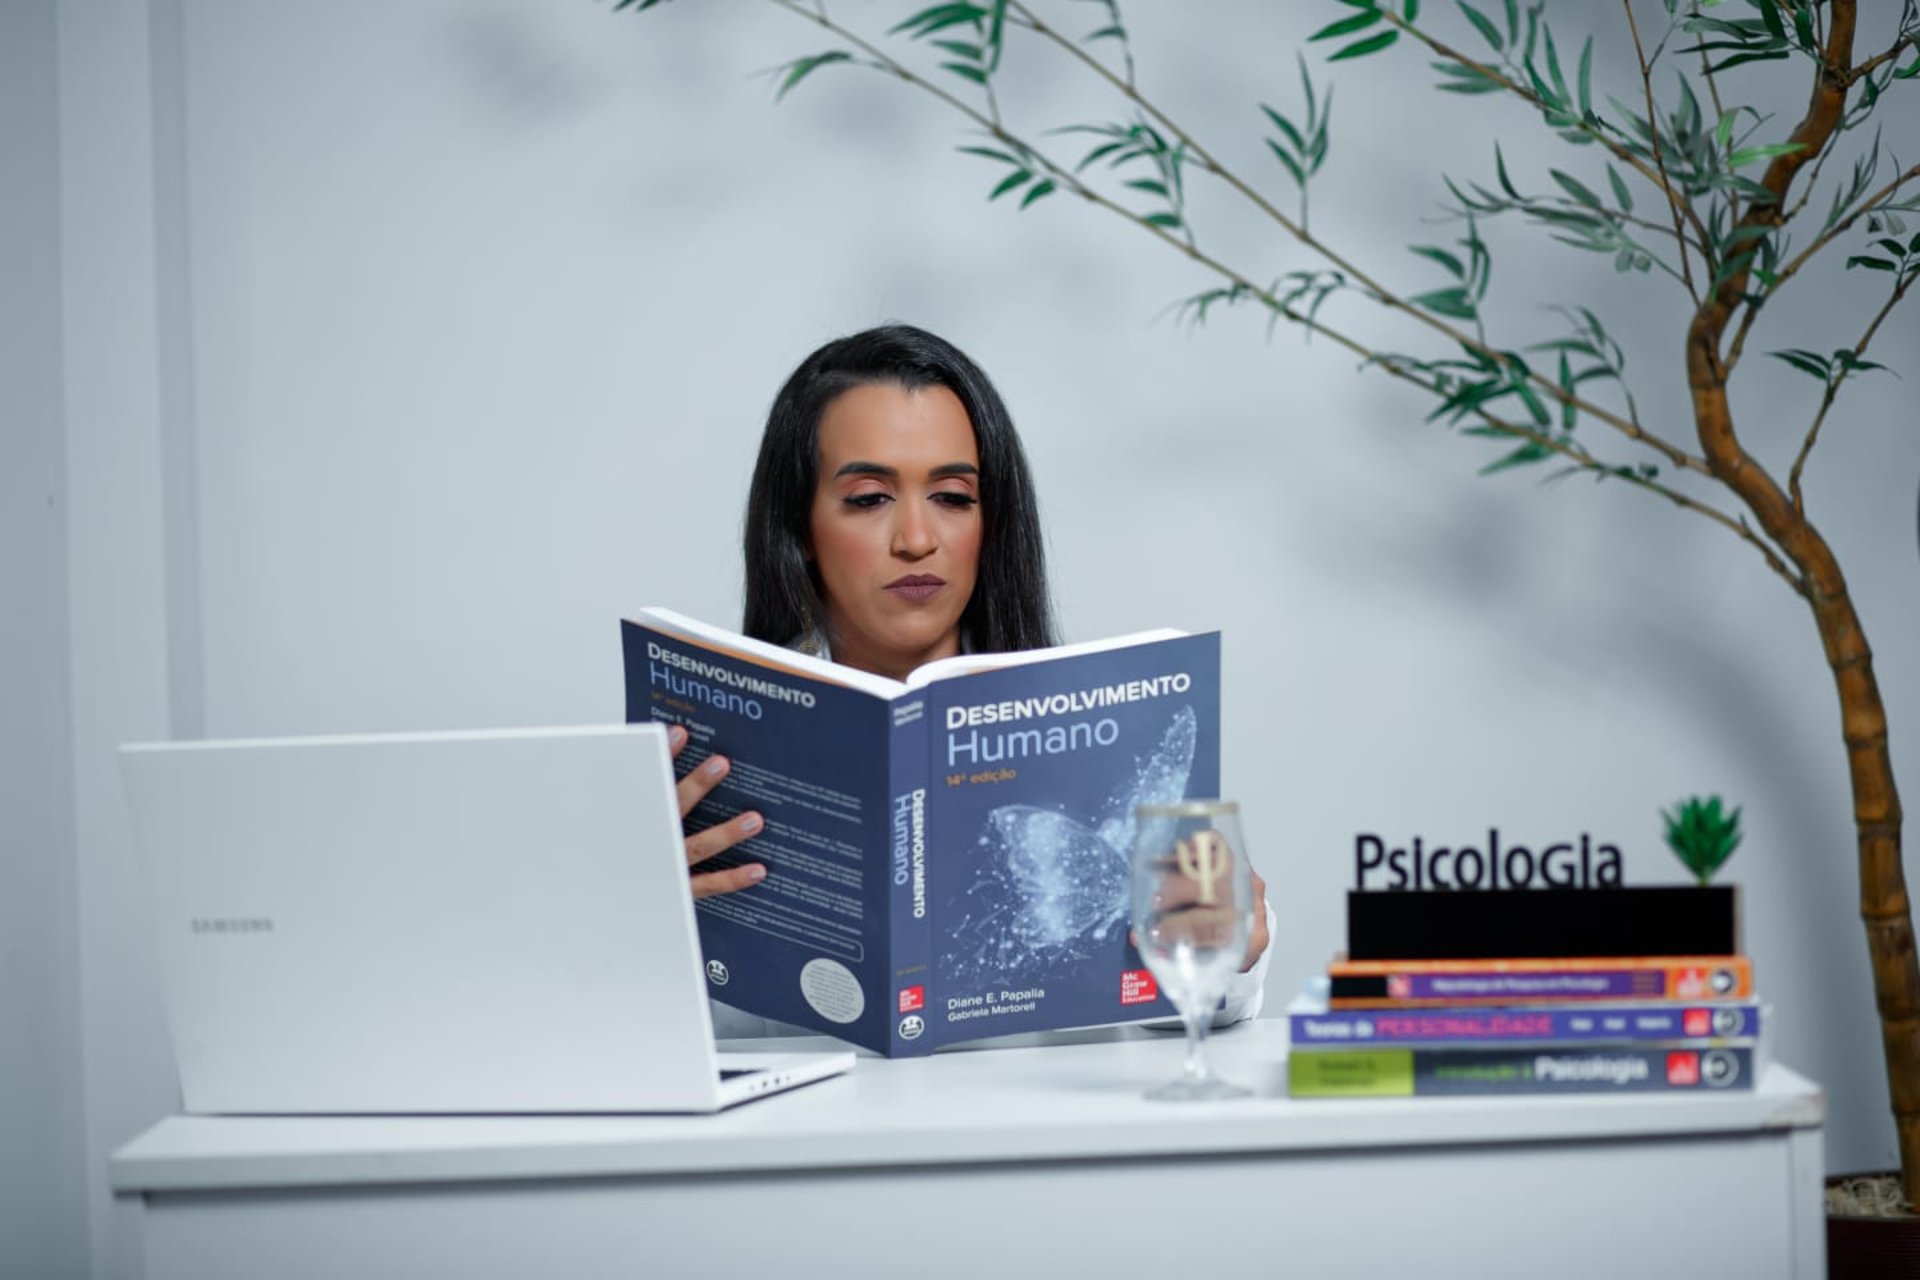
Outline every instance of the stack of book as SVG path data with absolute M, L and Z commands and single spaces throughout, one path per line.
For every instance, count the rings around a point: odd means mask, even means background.
M 1330 964 L 1325 981 L 1290 1007 L 1289 1093 L 1297 1097 L 1336 1097 L 1751 1089 L 1765 1059 L 1762 1032 L 1767 1010 L 1755 997 L 1751 962 L 1738 946 L 1737 904 L 1731 887 L 1350 893 L 1347 952 Z

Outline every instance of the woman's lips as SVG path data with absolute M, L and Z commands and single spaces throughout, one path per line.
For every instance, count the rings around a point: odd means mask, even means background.
M 908 575 L 887 584 L 883 589 L 890 594 L 913 603 L 923 602 L 933 597 L 946 585 L 944 579 L 930 575 Z

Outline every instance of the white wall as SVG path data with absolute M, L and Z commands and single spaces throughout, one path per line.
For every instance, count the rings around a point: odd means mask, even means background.
M 50 0 L 0 5 L 0 171 L 9 177 L 0 207 L 0 390 L 0 601 L 0 795 L 0 1135 L 0 1274 L 54 1279 L 84 1275 L 87 1259 L 72 789 L 69 744 L 65 481 L 61 415 L 58 142 L 55 118 L 55 4 Z
M 1659 841 L 1657 809 L 1686 792 L 1718 791 L 1745 805 L 1749 835 L 1731 875 L 1746 887 L 1750 948 L 1779 1011 L 1777 1053 L 1831 1087 L 1834 1167 L 1884 1166 L 1893 1153 L 1855 895 L 1848 805 L 1833 697 L 1801 604 L 1724 531 L 1613 486 L 1474 478 L 1485 451 L 1419 422 L 1420 406 L 1328 351 L 1232 315 L 1190 335 L 1160 311 L 1210 281 L 1180 258 L 1064 199 L 1021 214 L 982 201 L 994 174 L 950 150 L 957 132 L 937 108 L 871 76 L 823 74 L 777 108 L 757 71 L 823 45 L 815 32 L 766 6 L 673 4 L 638 19 L 592 3 L 181 0 L 156 6 L 62 6 L 70 485 L 73 492 L 75 742 L 88 972 L 135 983 L 88 991 L 89 1079 L 94 1153 L 171 1088 L 131 942 L 107 927 L 130 912 L 106 744 L 169 729 L 232 735 L 613 719 L 621 707 L 615 619 L 653 601 L 725 622 L 738 611 L 737 533 L 749 462 L 769 397 L 795 361 L 825 338 L 893 317 L 942 330 L 984 363 L 1014 408 L 1041 479 L 1065 629 L 1076 638 L 1165 622 L 1227 633 L 1227 788 L 1245 795 L 1280 919 L 1276 997 L 1338 947 L 1355 832 L 1459 841 L 1493 826 L 1531 842 L 1586 832 L 1624 846 L 1631 880 L 1679 878 Z M 1900 384 L 1882 376 L 1853 388 L 1808 479 L 1878 647 L 1901 775 L 1915 804 L 1920 572 L 1912 519 L 1920 450 Z M 1405 286 L 1428 279 L 1398 245 L 1453 235 L 1425 222 L 1441 193 L 1431 158 L 1476 177 L 1491 163 L 1475 104 L 1429 95 L 1402 60 L 1340 70 L 1335 155 L 1316 203 L 1316 226 Z M 1255 103 L 1293 104 L 1292 53 L 1315 15 L 1246 0 L 1132 8 L 1145 83 L 1278 193 Z M 1517 239 L 1500 257 L 1501 315 L 1519 342 L 1539 329 L 1539 296 L 1591 302 L 1627 337 L 1652 420 L 1683 432 L 1673 299 Z M 1810 401 L 1784 372 L 1735 404 L 1770 459 L 1790 452 Z M 1761 346 L 1838 346 L 1822 321 L 1852 283 L 1800 291 Z M 1202 216 L 1261 273 L 1300 265 L 1278 239 L 1209 206 Z M 1058 121 L 1081 94 L 1065 66 L 1048 66 L 1012 97 Z M 1542 185 L 1555 152 L 1525 145 L 1526 121 L 1501 117 L 1509 162 Z M 1886 352 L 1916 348 L 1912 309 L 1881 333 Z M 85 576 L 111 564 L 125 590 Z
M 85 1157 L 93 1274 L 128 1275 L 131 1206 L 113 1204 L 104 1178 L 108 1153 L 178 1104 L 115 759 L 118 743 L 166 737 L 197 722 L 170 715 L 170 618 L 191 595 L 167 576 L 169 464 L 186 447 L 178 431 L 169 451 L 161 439 L 174 380 L 161 376 L 163 321 L 174 312 L 161 280 L 178 266 L 159 246 L 170 223 L 160 195 L 171 187 L 154 163 L 168 89 L 178 93 L 179 63 L 167 40 L 166 6 L 137 0 L 59 5 L 58 43 L 62 294 L 73 788 L 79 900 L 80 996 L 86 1111 Z

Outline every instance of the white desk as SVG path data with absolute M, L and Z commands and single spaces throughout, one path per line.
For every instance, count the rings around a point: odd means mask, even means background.
M 1137 1094 L 1178 1069 L 1179 1039 L 1140 1031 L 1096 1033 L 1046 1047 L 957 1052 L 905 1063 L 864 1057 L 851 1075 L 710 1117 L 167 1119 L 114 1155 L 110 1178 L 120 1195 L 141 1197 L 146 1280 L 329 1277 L 851 1277 L 1190 1276 L 1651 1277 L 1824 1276 L 1822 1092 L 1806 1079 L 1774 1066 L 1752 1092 L 1478 1099 L 1294 1101 L 1284 1098 L 1285 1024 L 1268 1020 L 1220 1035 L 1214 1053 L 1223 1073 L 1259 1088 L 1262 1097 L 1232 1103 L 1149 1104 Z

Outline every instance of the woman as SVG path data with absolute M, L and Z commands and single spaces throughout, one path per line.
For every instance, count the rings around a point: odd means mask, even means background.
M 965 652 L 1006 652 L 1055 644 L 1036 499 L 1022 448 L 1006 408 L 984 373 L 956 347 L 921 329 L 893 324 L 830 342 L 807 358 L 781 388 L 770 412 L 749 494 L 744 536 L 747 634 L 898 680 L 925 662 Z M 699 864 L 760 832 L 762 816 L 749 811 L 686 838 L 695 896 L 734 892 L 762 881 L 766 868 L 755 864 L 704 872 Z M 1229 1011 L 1243 1018 L 1257 1011 L 1270 925 L 1260 912 L 1240 980 L 1228 998 Z M 683 817 L 727 774 L 729 761 L 715 754 L 679 782 Z M 669 732 L 676 755 L 687 739 L 678 727 Z

